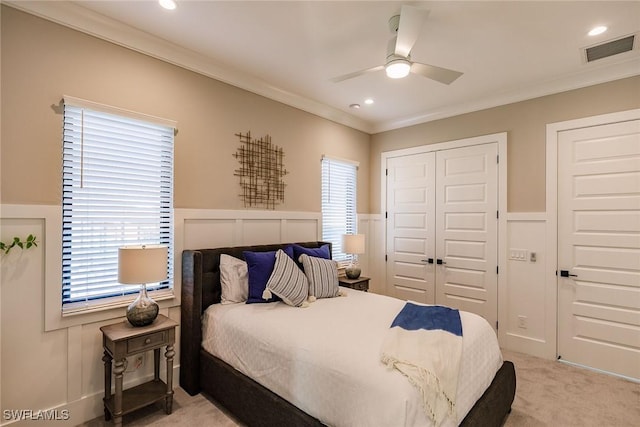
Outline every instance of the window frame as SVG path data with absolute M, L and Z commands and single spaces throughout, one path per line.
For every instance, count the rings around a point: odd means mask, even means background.
M 166 243 L 169 247 L 168 266 L 169 272 L 168 279 L 157 286 L 159 289 L 155 291 L 150 291 L 150 295 L 158 302 L 169 300 L 173 301 L 176 297 L 176 284 L 174 278 L 174 260 L 173 251 L 175 250 L 176 232 L 174 220 L 173 191 L 175 175 L 175 154 L 174 150 L 175 142 L 174 136 L 177 128 L 177 122 L 173 121 L 76 98 L 65 95 L 62 104 L 103 114 L 114 115 L 127 120 L 141 121 L 145 123 L 166 128 L 173 133 L 170 140 L 171 164 L 169 168 L 171 179 L 170 183 L 164 185 L 164 192 L 169 192 L 169 207 L 159 208 L 164 212 L 163 217 L 170 222 L 168 227 L 159 225 L 157 233 L 161 234 L 161 229 L 169 229 L 169 235 Z M 129 286 L 119 295 L 113 295 L 108 297 L 90 298 L 84 302 L 78 302 L 65 303 L 63 299 L 63 292 L 65 292 L 65 285 L 62 279 L 64 258 L 63 239 L 65 215 L 60 211 L 60 281 L 58 310 L 62 317 L 83 317 L 103 312 L 104 314 L 120 311 L 134 299 L 138 292 L 139 286 Z M 117 272 L 110 266 L 109 271 L 117 276 Z M 64 147 L 65 132 L 63 128 L 62 139 Z M 125 288 L 116 282 L 113 287 Z M 62 112 L 63 122 L 67 113 Z M 127 242 L 122 244 L 136 244 Z M 161 303 L 161 307 L 167 305 Z M 103 318 L 102 314 L 97 316 Z M 106 316 L 114 317 L 110 314 Z M 63 191 L 65 186 L 63 182 Z
M 342 234 L 357 234 L 358 227 L 357 208 L 357 186 L 359 163 L 351 160 L 324 155 L 321 157 L 321 204 L 322 226 L 322 241 L 332 242 L 332 258 L 337 261 L 340 267 L 343 267 L 353 259 L 353 255 L 342 252 Z M 339 179 L 352 179 L 352 183 L 347 183 L 352 188 L 345 188 L 346 193 L 352 192 L 351 195 L 345 193 L 344 197 L 352 200 L 346 200 L 352 204 L 345 207 L 345 219 L 344 228 L 337 233 L 328 234 L 326 224 L 328 221 L 327 215 L 338 215 L 340 212 L 327 213 L 325 207 L 325 201 L 326 193 L 332 190 L 329 188 L 325 188 L 327 179 L 329 182 L 331 178 L 325 176 L 326 169 L 332 166 L 336 167 L 339 174 L 345 174 L 345 176 L 339 176 Z M 350 173 L 345 169 L 351 169 Z M 338 187 L 341 183 L 335 183 Z

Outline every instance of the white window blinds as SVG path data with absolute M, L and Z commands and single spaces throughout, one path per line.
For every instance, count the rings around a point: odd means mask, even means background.
M 65 99 L 63 133 L 63 278 L 62 289 L 63 313 L 71 313 L 106 306 L 121 305 L 132 298 L 140 286 L 118 284 L 118 248 L 125 245 L 160 244 L 168 246 L 168 281 L 146 285 L 152 297 L 159 298 L 173 294 L 173 157 L 174 127 L 167 126 L 76 105 Z
M 357 230 L 356 217 L 356 198 L 357 164 L 352 162 L 323 157 L 322 162 L 322 240 L 332 243 L 332 258 L 337 261 L 348 261 L 351 256 L 344 253 L 342 246 L 342 234 L 356 234 Z

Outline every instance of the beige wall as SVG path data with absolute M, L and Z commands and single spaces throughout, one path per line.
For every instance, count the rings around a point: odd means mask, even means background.
M 382 152 L 502 132 L 508 132 L 508 212 L 545 212 L 545 152 L 546 124 L 619 111 L 640 108 L 640 76 L 616 81 L 480 111 L 373 135 L 371 141 L 371 174 L 370 213 L 380 213 L 380 166 Z
M 70 409 L 71 419 L 58 424 L 72 427 L 102 414 L 103 372 L 100 326 L 121 320 L 125 309 L 114 309 L 83 317 L 75 317 L 71 325 L 45 331 L 45 314 L 52 304 L 46 293 L 60 284 L 60 217 L 61 194 L 62 114 L 55 112 L 62 97 L 67 95 L 177 121 L 179 131 L 175 140 L 175 202 L 176 212 L 199 212 L 190 224 L 204 224 L 218 210 L 246 214 L 239 193 L 238 178 L 233 175 L 238 163 L 232 155 L 240 145 L 235 133 L 251 131 L 257 137 L 268 133 L 285 154 L 285 201 L 268 220 L 270 212 L 252 211 L 258 217 L 238 233 L 237 222 L 224 218 L 208 227 L 211 240 L 199 239 L 197 245 L 249 244 L 277 239 L 303 240 L 296 236 L 317 236 L 314 216 L 321 211 L 320 182 L 320 160 L 322 153 L 360 162 L 358 211 L 366 213 L 369 205 L 369 135 L 189 71 L 2 5 L 1 10 L 1 75 L 0 214 L 0 240 L 8 241 L 14 236 L 37 235 L 39 246 L 24 252 L 16 250 L 2 257 L 0 300 L 0 409 Z M 185 229 L 185 218 L 176 222 L 176 247 L 197 247 L 186 236 L 195 233 Z M 148 354 L 144 367 L 125 376 L 130 386 L 150 377 L 153 364 Z M 180 321 L 179 300 L 160 301 L 163 314 Z M 174 386 L 178 385 L 178 367 L 174 365 Z M 230 244 L 226 239 L 229 235 L 236 239 Z
M 271 135 L 273 143 L 285 149 L 284 164 L 289 173 L 284 179 L 286 184 L 284 204 L 278 205 L 276 210 L 320 212 L 320 157 L 325 154 L 360 162 L 358 181 L 358 211 L 367 213 L 369 205 L 369 135 L 184 69 L 10 8 L 2 6 L 2 127 L 1 202 L 15 204 L 42 204 L 53 205 L 61 203 L 61 116 L 51 108 L 67 95 L 178 121 L 179 131 L 175 140 L 175 208 L 244 209 L 239 196 L 238 178 L 232 174 L 239 164 L 232 155 L 240 144 L 235 133 L 251 131 L 254 136 Z
M 325 154 L 360 161 L 358 212 L 380 212 L 380 152 L 504 131 L 509 136 L 509 211 L 544 211 L 544 161 L 545 127 L 546 123 L 640 107 L 640 77 L 555 95 L 371 136 L 149 57 L 1 5 L 1 162 L 0 203 L 5 204 L 48 205 L 43 207 L 30 206 L 26 215 L 1 219 L 1 240 L 33 233 L 41 238 L 39 247 L 24 253 L 15 251 L 2 259 L 2 286 L 0 290 L 0 374 L 1 409 L 71 408 L 72 420 L 63 425 L 74 425 L 102 414 L 102 354 L 99 327 L 116 320 L 110 319 L 44 332 L 44 326 L 44 292 L 60 280 L 46 263 L 61 247 L 43 238 L 60 224 L 38 211 L 54 209 L 61 199 L 61 116 L 53 110 L 64 94 L 166 118 L 177 120 L 175 204 L 176 208 L 217 209 L 241 209 L 233 153 L 239 145 L 234 133 L 250 131 L 257 136 L 269 133 L 275 143 L 284 148 L 287 168 L 285 202 L 278 210 L 320 212 L 320 155 Z M 218 221 L 232 226 L 226 233 L 210 232 L 227 245 L 226 236 L 241 237 L 232 221 Z M 369 236 L 382 232 L 382 218 L 373 218 Z M 530 298 L 520 306 L 514 304 L 513 314 L 528 314 L 521 306 L 533 311 Z M 514 239 L 513 245 L 535 249 L 539 243 Z M 178 306 L 163 309 L 163 313 L 179 320 Z M 143 372 L 132 374 L 134 381 L 150 374 L 151 363 L 147 363 Z M 213 221 L 197 219 L 192 220 L 192 228 Z M 555 312 L 555 307 L 534 306 L 537 311 Z M 292 236 L 301 222 L 288 221 Z M 370 262 L 379 268 L 382 250 Z M 527 286 L 538 286 L 540 281 L 529 276 Z M 23 310 L 25 300 L 36 306 L 35 310 Z M 264 229 L 262 221 L 254 221 L 256 228 Z M 192 242 L 186 238 L 182 244 L 190 248 Z M 38 384 L 37 390 L 28 389 L 31 384 Z
M 232 156 L 239 144 L 234 133 L 251 131 L 254 136 L 270 134 L 274 143 L 284 148 L 287 171 L 285 201 L 276 209 L 291 211 L 320 211 L 320 155 L 325 154 L 359 161 L 358 188 L 358 213 L 380 213 L 380 153 L 387 151 L 499 132 L 508 132 L 508 211 L 513 212 L 536 212 L 545 210 L 545 127 L 548 123 L 640 107 L 640 76 L 444 119 L 371 136 L 260 96 L 4 6 L 2 13 L 2 91 L 1 202 L 17 204 L 60 204 L 61 115 L 52 110 L 64 94 L 175 120 L 180 128 L 176 137 L 175 168 L 175 207 L 180 208 L 240 209 L 244 206 L 238 195 L 238 179 L 232 174 L 238 163 Z

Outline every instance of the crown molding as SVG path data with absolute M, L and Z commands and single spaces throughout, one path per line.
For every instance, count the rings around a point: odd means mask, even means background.
M 307 112 L 366 133 L 372 133 L 373 125 L 369 122 L 348 114 L 343 111 L 274 86 L 243 71 L 222 66 L 210 58 L 100 14 L 68 1 L 38 1 L 34 2 L 4 1 L 3 3 L 14 8 L 113 43 L 217 80 Z
M 636 53 L 629 52 L 629 57 L 626 61 L 613 64 L 606 64 L 596 67 L 585 65 L 585 69 L 579 73 L 573 73 L 554 79 L 484 97 L 468 103 L 453 105 L 436 110 L 428 111 L 418 115 L 374 124 L 372 130 L 373 134 L 411 126 L 473 112 L 555 94 L 630 77 L 640 75 L 640 56 Z
M 41 1 L 29 2 L 4 0 L 3 4 L 108 41 L 113 43 L 248 91 L 366 133 L 373 134 L 392 130 L 540 97 L 634 76 L 640 74 L 640 58 L 637 48 L 628 53 L 628 60 L 614 63 L 605 60 L 600 64 L 585 64 L 583 71 L 567 75 L 554 79 L 489 95 L 472 102 L 452 105 L 411 116 L 377 123 L 372 123 L 349 114 L 341 110 L 274 86 L 243 71 L 224 66 L 205 56 L 107 17 L 68 1 Z

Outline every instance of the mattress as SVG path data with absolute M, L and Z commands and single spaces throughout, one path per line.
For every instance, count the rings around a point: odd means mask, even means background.
M 293 308 L 283 303 L 212 305 L 203 314 L 203 348 L 323 423 L 332 426 L 419 426 L 432 425 L 422 406 L 418 390 L 400 373 L 383 365 L 380 360 L 380 352 L 385 333 L 406 302 L 394 298 L 347 289 L 343 289 L 347 296 L 318 300 L 306 308 Z M 463 350 L 457 389 L 456 408 L 457 422 L 449 418 L 442 425 L 458 425 L 489 385 L 502 363 L 502 357 L 494 331 L 484 319 L 472 313 L 460 312 L 463 330 Z

